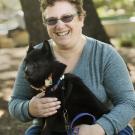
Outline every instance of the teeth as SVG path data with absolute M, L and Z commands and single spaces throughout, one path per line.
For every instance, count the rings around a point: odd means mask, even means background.
M 57 35 L 60 36 L 64 36 L 68 34 L 68 31 L 64 32 L 58 32 Z

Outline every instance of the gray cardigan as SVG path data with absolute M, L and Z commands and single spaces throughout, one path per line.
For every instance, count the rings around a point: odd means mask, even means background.
M 126 65 L 121 57 L 113 47 L 105 43 L 96 40 L 92 38 L 86 37 L 87 41 L 85 45 L 79 61 L 76 66 L 73 72 L 71 73 L 78 75 L 83 81 L 92 91 L 97 97 L 100 100 L 104 103 L 108 105 L 108 107 L 112 108 L 110 113 L 106 114 L 104 114 L 101 118 L 97 120 L 97 123 L 101 125 L 104 129 L 107 135 L 114 135 L 116 134 L 122 129 L 126 126 L 131 118 L 135 117 L 135 93 Z M 24 64 L 23 61 L 19 68 L 18 74 L 16 80 L 14 84 L 12 97 L 9 103 L 9 111 L 12 116 L 20 120 L 25 122 L 29 121 L 34 120 L 34 124 L 42 124 L 41 119 L 35 119 L 30 116 L 28 111 L 28 107 L 29 101 L 35 94 L 30 88 L 29 83 L 25 80 L 24 73 Z

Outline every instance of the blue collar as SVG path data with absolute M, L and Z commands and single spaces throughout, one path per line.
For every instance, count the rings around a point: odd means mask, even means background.
M 52 92 L 56 90 L 58 87 L 60 83 L 64 78 L 66 76 L 62 75 L 55 85 L 51 88 L 51 90 Z

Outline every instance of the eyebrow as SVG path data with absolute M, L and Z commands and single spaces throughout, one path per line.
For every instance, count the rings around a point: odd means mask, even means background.
M 59 17 L 52 16 L 45 18 L 45 16 L 42 16 L 46 19 L 49 18 L 60 18 L 67 15 L 77 14 L 78 13 L 73 13 L 69 12 L 71 13 L 66 13 L 62 15 Z

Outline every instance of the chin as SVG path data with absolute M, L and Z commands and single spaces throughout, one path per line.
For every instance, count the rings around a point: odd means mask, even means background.
M 57 45 L 63 48 L 69 48 L 71 45 L 71 41 L 70 43 L 68 39 L 68 41 L 64 40 L 60 40 L 62 41 L 56 42 Z

